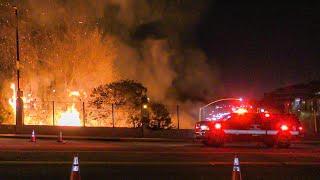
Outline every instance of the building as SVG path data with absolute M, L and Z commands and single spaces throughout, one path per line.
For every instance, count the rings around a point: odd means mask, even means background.
M 292 113 L 297 115 L 301 121 L 307 132 L 311 132 L 320 133 L 320 81 L 312 81 L 312 82 L 293 85 L 277 89 L 269 93 L 265 93 L 262 102 L 263 105 L 272 109 L 276 109 L 283 113 Z

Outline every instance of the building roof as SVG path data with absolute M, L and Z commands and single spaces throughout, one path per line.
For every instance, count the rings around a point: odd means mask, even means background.
M 313 97 L 318 96 L 320 97 L 320 81 L 312 81 L 308 83 L 302 83 L 284 87 L 282 88 L 280 88 L 268 93 L 265 93 L 264 98 L 265 99 L 291 100 L 295 98 L 309 98 Z

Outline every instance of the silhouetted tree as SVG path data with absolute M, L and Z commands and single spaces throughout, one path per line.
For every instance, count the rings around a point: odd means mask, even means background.
M 122 115 L 121 117 L 117 116 L 116 121 L 120 121 L 124 119 L 134 127 L 141 127 L 141 113 L 143 100 L 146 99 L 147 88 L 142 85 L 142 84 L 132 80 L 123 80 L 115 82 L 108 84 L 102 85 L 96 88 L 94 88 L 90 95 L 89 102 L 89 107 L 91 110 L 89 113 L 89 117 L 97 120 L 103 118 L 110 117 L 111 113 L 110 105 L 114 104 L 117 109 L 117 115 L 120 111 Z
M 149 127 L 153 128 L 154 129 L 166 129 L 171 128 L 171 119 L 170 114 L 167 109 L 165 105 L 161 103 L 157 103 L 154 102 L 150 103 L 150 118 Z

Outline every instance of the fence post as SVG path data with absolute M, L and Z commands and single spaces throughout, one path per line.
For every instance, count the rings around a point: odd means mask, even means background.
M 180 129 L 180 124 L 179 111 L 179 105 L 177 105 L 176 110 L 177 119 L 178 125 L 178 129 Z
M 83 126 L 86 127 L 86 122 L 85 109 L 85 102 L 82 102 L 82 107 L 83 113 L 82 111 L 83 115 Z
M 317 108 L 316 110 L 317 104 L 316 100 L 312 99 L 312 116 L 314 124 L 314 131 L 317 136 L 318 132 L 318 129 L 317 116 L 316 112 Z
M 114 123 L 115 123 L 114 119 L 115 121 L 114 116 L 114 104 L 112 102 L 112 126 L 114 129 L 115 125 Z
M 52 119 L 53 123 L 52 123 L 54 127 L 55 125 L 55 103 L 56 102 L 52 101 L 52 109 L 53 107 L 52 112 Z

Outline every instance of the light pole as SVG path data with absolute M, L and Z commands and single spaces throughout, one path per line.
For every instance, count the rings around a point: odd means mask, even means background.
M 141 115 L 140 119 L 141 117 L 142 127 L 144 125 L 146 120 L 145 121 L 146 116 L 146 112 L 148 108 L 148 104 L 144 103 L 141 105 L 141 108 L 140 117 Z
M 142 96 L 141 99 L 140 112 L 141 128 L 142 133 L 142 137 L 144 137 L 144 127 L 146 123 L 146 118 L 148 117 L 145 117 L 145 115 L 148 109 L 148 98 L 146 96 Z
M 239 101 L 243 101 L 243 99 L 241 98 L 223 98 L 225 99 L 221 99 L 210 102 L 210 103 L 203 106 L 199 108 L 199 121 L 201 121 L 202 117 L 202 109 L 203 109 L 211 105 L 212 104 L 222 101 L 235 100 Z
M 23 126 L 24 122 L 23 121 L 24 116 L 23 113 L 23 102 L 22 95 L 23 97 L 23 92 L 20 88 L 20 61 L 19 42 L 19 38 L 18 19 L 18 10 L 16 6 L 13 6 L 14 11 L 15 9 L 16 23 L 16 66 L 17 84 L 17 90 L 16 109 L 16 126 L 20 127 Z

